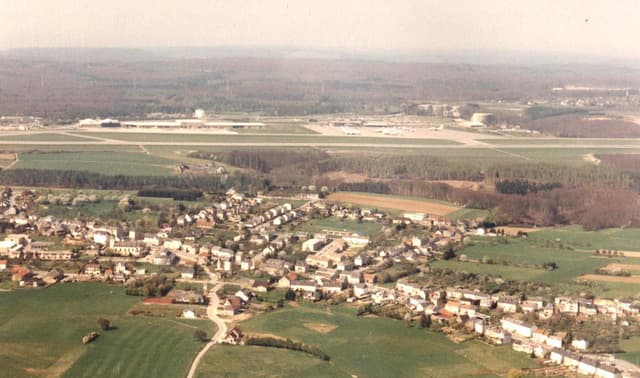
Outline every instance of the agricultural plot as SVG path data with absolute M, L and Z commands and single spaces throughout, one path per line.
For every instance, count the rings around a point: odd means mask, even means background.
M 214 331 L 211 322 L 190 322 L 161 318 L 144 318 L 125 315 L 128 308 L 140 301 L 139 297 L 126 296 L 121 286 L 90 283 L 77 284 L 58 284 L 47 289 L 0 292 L 0 376 L 11 377 L 36 376 L 109 376 L 130 377 L 141 376 L 175 377 L 185 375 L 192 359 L 202 345 L 193 338 L 194 328 L 201 328 L 210 334 Z M 108 318 L 117 329 L 99 332 L 96 321 L 99 317 Z M 81 338 L 91 331 L 98 331 L 101 335 L 90 345 L 82 345 Z
M 99 152 L 53 152 L 49 153 L 37 152 L 19 153 L 19 162 L 14 165 L 14 169 L 37 169 L 70 170 L 89 171 L 109 175 L 137 175 L 146 176 L 169 175 L 174 173 L 174 168 L 179 162 L 138 152 L 120 152 L 116 153 L 103 151 Z
M 304 376 L 417 377 L 486 376 L 505 375 L 510 368 L 535 367 L 537 362 L 513 351 L 508 347 L 492 347 L 473 341 L 462 344 L 454 344 L 442 334 L 407 326 L 401 322 L 385 318 L 367 317 L 357 317 L 353 308 L 334 306 L 303 305 L 291 306 L 252 319 L 239 325 L 244 332 L 288 338 L 316 346 L 331 357 L 331 362 L 324 362 L 317 358 L 311 359 L 309 355 L 298 352 L 274 350 L 263 347 L 247 347 L 243 346 L 214 348 L 206 355 L 199 373 L 202 377 L 221 372 L 228 376 L 246 376 L 246 357 L 255 352 L 266 359 L 266 363 L 257 368 L 261 376 L 299 376 L 301 370 L 307 368 Z
M 569 226 L 567 227 L 558 227 L 543 230 L 530 235 L 530 239 L 543 241 L 546 240 L 553 240 L 573 247 L 579 250 L 591 252 L 597 249 L 601 249 L 627 251 L 640 251 L 640 228 L 622 228 L 608 229 L 596 231 L 587 231 L 578 226 Z
M 458 211 L 459 207 L 441 201 L 429 200 L 417 198 L 383 195 L 364 193 L 340 192 L 329 195 L 328 199 L 332 201 L 369 207 L 373 208 L 399 210 L 409 212 L 422 212 L 431 215 L 446 215 Z

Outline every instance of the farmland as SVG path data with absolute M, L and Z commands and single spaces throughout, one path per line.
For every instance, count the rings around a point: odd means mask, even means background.
M 640 288 L 637 277 L 617 277 L 592 274 L 596 268 L 604 268 L 613 264 L 628 267 L 640 264 L 640 259 L 634 256 L 615 257 L 611 258 L 592 256 L 592 251 L 597 248 L 629 247 L 639 242 L 638 229 L 616 230 L 606 230 L 595 232 L 584 231 L 577 227 L 559 227 L 530 233 L 528 239 L 514 238 L 480 238 L 474 237 L 460 253 L 465 255 L 470 261 L 436 261 L 431 265 L 435 268 L 444 268 L 481 274 L 497 275 L 509 280 L 527 280 L 548 284 L 560 291 L 578 292 L 587 288 L 576 281 L 588 282 L 588 289 L 598 295 L 614 297 L 619 296 L 634 295 Z M 559 267 L 554 270 L 546 270 L 541 267 L 546 262 L 555 262 Z M 490 260 L 492 263 L 481 263 L 482 260 Z
M 366 193 L 339 192 L 329 196 L 329 200 L 339 202 L 383 209 L 400 210 L 410 212 L 422 212 L 433 215 L 445 215 L 456 211 L 460 208 L 445 202 L 394 196 L 382 195 L 378 195 Z
M 487 376 L 504 375 L 512 367 L 537 367 L 537 362 L 514 352 L 508 347 L 489 347 L 473 340 L 462 344 L 454 344 L 442 334 L 407 326 L 401 322 L 385 318 L 367 317 L 355 317 L 355 309 L 346 307 L 311 305 L 304 304 L 295 307 L 291 306 L 244 322 L 239 325 L 244 332 L 288 338 L 317 346 L 332 358 L 328 363 L 299 352 L 275 350 L 262 347 L 249 347 L 243 346 L 215 348 L 208 352 L 199 371 L 201 377 L 216 374 L 230 376 L 247 376 L 246 362 L 256 353 L 265 359 L 265 363 L 255 367 L 261 376 L 298 376 L 302 370 L 305 376 L 329 376 L 346 377 L 350 376 L 379 377 L 401 376 L 406 377 L 438 377 L 483 375 Z
M 148 155 L 141 152 L 99 152 L 53 152 L 49 153 L 35 152 L 19 153 L 19 161 L 13 168 L 18 169 L 41 169 L 64 170 L 82 170 L 111 175 L 121 174 L 128 175 L 165 175 L 172 174 L 174 166 L 179 163 L 165 158 Z
M 212 324 L 205 321 L 197 323 L 160 318 L 141 318 L 125 315 L 128 308 L 140 301 L 139 297 L 126 296 L 121 286 L 87 283 L 83 284 L 59 284 L 45 290 L 22 290 L 0 294 L 0 367 L 0 375 L 16 377 L 37 375 L 46 376 L 120 376 L 124 377 L 143 376 L 161 376 L 172 377 L 184 375 L 191 360 L 202 344 L 193 339 L 193 331 L 196 326 L 212 334 Z M 82 345 L 81 340 L 82 336 L 97 329 L 96 320 L 100 316 L 110 320 L 116 329 L 100 333 L 100 337 L 90 345 Z M 153 359 L 145 357 L 150 355 L 155 355 Z

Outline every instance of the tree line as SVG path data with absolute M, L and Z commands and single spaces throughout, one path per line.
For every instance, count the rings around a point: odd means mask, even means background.
M 59 170 L 20 169 L 0 171 L 0 185 L 57 187 L 83 189 L 139 190 L 141 188 L 158 189 L 194 190 L 212 192 L 222 192 L 232 188 L 250 192 L 270 190 L 271 182 L 267 178 L 237 173 L 225 175 L 175 176 L 143 176 L 107 175 L 84 171 Z

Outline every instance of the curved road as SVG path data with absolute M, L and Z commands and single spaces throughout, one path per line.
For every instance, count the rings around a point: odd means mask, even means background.
M 193 361 L 187 376 L 187 378 L 193 378 L 197 370 L 199 364 L 202 358 L 210 348 L 220 341 L 227 331 L 227 328 L 225 322 L 217 316 L 217 310 L 219 303 L 219 298 L 216 293 L 224 283 L 218 282 L 209 292 L 209 304 L 207 308 L 207 317 L 216 324 L 217 330 L 215 334 L 205 346 L 197 355 Z M 216 280 L 215 276 L 207 267 L 203 266 L 204 270 L 209 276 L 209 281 L 213 284 Z

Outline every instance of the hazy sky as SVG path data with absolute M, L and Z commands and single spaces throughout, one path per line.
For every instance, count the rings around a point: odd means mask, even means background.
M 283 46 L 369 50 L 505 50 L 588 54 L 617 57 L 640 58 L 640 0 L 417 0 L 413 1 L 339 0 L 276 0 L 272 1 L 208 0 L 0 0 L 0 49 L 19 47 L 162 47 L 185 46 Z

